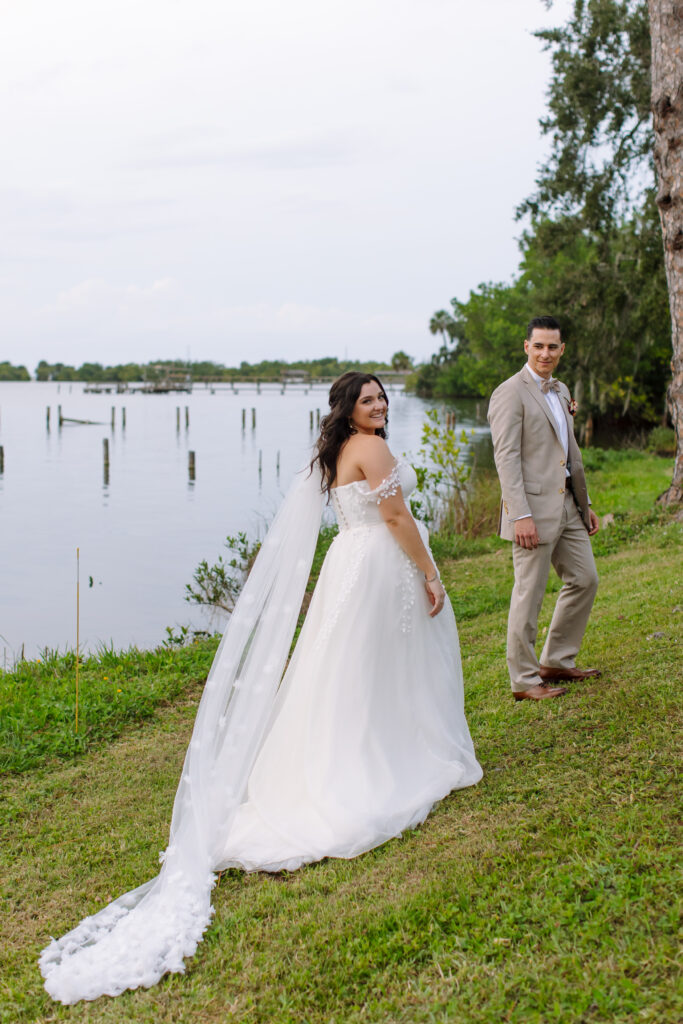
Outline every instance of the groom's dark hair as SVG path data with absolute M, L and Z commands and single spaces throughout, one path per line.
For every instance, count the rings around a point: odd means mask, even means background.
M 555 330 L 561 332 L 560 324 L 553 316 L 540 316 L 531 319 L 527 327 L 526 340 L 530 340 L 534 329 L 536 328 L 540 329 Z

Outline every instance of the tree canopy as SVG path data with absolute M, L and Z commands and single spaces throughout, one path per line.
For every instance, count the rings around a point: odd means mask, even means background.
M 551 141 L 550 159 L 539 168 L 534 192 L 518 206 L 518 217 L 527 221 L 520 240 L 520 266 L 512 283 L 483 283 L 464 300 L 451 299 L 452 316 L 442 310 L 433 315 L 429 328 L 445 341 L 428 366 L 419 369 L 414 382 L 419 393 L 441 397 L 461 395 L 488 396 L 497 383 L 518 370 L 525 360 L 522 343 L 527 321 L 534 316 L 549 313 L 559 318 L 566 347 L 560 371 L 578 399 L 580 432 L 594 427 L 620 431 L 655 424 L 663 418 L 670 356 L 670 322 L 659 221 L 655 201 L 650 114 L 650 45 L 647 4 L 639 0 L 575 0 L 567 25 L 535 33 L 552 56 L 547 112 L 541 122 L 541 130 Z
M 15 366 L 6 361 L 0 362 L 0 380 L 5 381 L 25 381 L 30 380 L 30 374 L 24 365 Z

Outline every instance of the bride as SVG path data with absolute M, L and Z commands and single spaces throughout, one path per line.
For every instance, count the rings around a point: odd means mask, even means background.
M 212 915 L 211 894 L 216 872 L 228 867 L 277 872 L 329 857 L 355 857 L 423 821 L 437 800 L 482 778 L 464 715 L 462 672 L 455 619 L 430 553 L 425 528 L 414 520 L 404 500 L 417 483 L 412 467 L 393 458 L 385 440 L 388 400 L 380 381 L 374 375 L 349 372 L 333 383 L 310 471 L 300 474 L 273 521 L 224 634 L 206 683 L 175 800 L 169 841 L 159 875 L 87 919 L 43 951 L 40 963 L 49 994 L 66 1004 L 156 983 L 164 973 L 185 971 L 184 958 L 193 955 Z M 325 494 L 331 500 L 340 529 L 326 556 L 298 642 L 285 668 L 315 548 Z

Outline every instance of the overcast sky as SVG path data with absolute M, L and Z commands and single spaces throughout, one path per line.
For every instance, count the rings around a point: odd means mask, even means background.
M 438 347 L 427 326 L 431 314 L 484 281 L 509 279 L 518 263 L 514 208 L 532 189 L 537 166 L 549 149 L 539 132 L 550 62 L 531 31 L 566 18 L 569 0 L 547 9 L 536 0 L 168 0 L 0 0 L 0 320 L 0 358 L 34 368 L 40 358 L 70 363 L 144 361 L 165 357 L 218 360 L 229 365 L 266 358 L 388 358 L 399 348 L 422 360 Z

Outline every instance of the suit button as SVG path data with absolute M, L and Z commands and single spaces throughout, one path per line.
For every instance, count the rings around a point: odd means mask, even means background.
M 563 460 L 561 460 L 560 464 L 563 468 L 565 465 L 565 461 Z
M 566 489 L 562 488 L 558 490 L 560 494 L 564 494 Z

